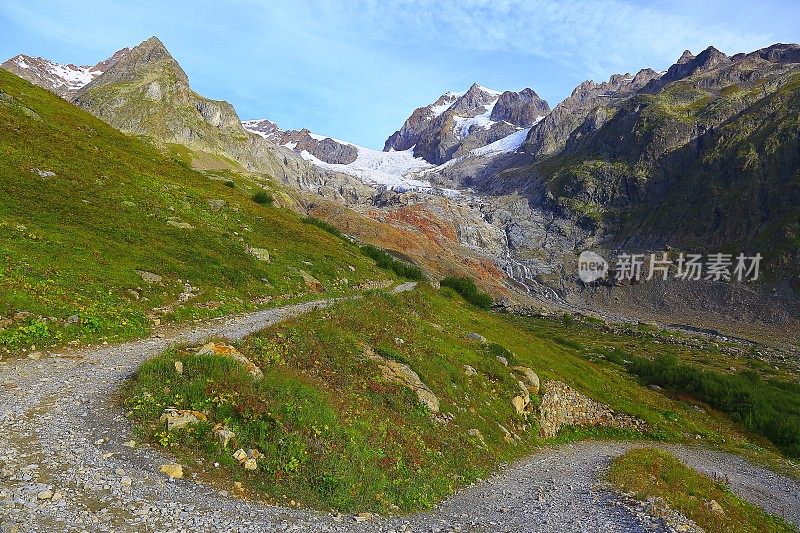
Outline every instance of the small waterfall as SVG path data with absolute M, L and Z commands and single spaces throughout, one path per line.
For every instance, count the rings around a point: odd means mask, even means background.
M 529 294 L 554 302 L 561 302 L 561 298 L 554 290 L 535 279 L 536 275 L 529 265 L 523 261 L 513 258 L 508 251 L 501 266 L 502 271 L 519 286 L 523 288 Z

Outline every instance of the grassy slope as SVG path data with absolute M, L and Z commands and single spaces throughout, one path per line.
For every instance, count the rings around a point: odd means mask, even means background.
M 514 353 L 513 359 L 534 369 L 542 378 L 562 380 L 596 399 L 644 419 L 653 430 L 644 436 L 629 432 L 571 429 L 554 439 L 558 441 L 589 437 L 650 438 L 717 446 L 774 466 L 795 471 L 764 439 L 749 436 L 720 413 L 698 411 L 692 404 L 670 398 L 643 386 L 616 365 L 587 357 L 583 349 L 598 350 L 619 341 L 635 345 L 638 340 L 600 333 L 581 324 L 507 317 L 483 312 L 465 303 L 451 291 L 421 286 L 410 294 L 392 295 L 380 293 L 291 320 L 249 337 L 240 348 L 267 372 L 265 380 L 258 385 L 216 358 L 198 357 L 191 348 L 169 352 L 145 365 L 126 391 L 127 404 L 145 439 L 164 444 L 203 478 L 223 482 L 242 480 L 252 496 L 274 501 L 294 500 L 313 507 L 347 510 L 409 510 L 429 507 L 456 488 L 486 475 L 500 463 L 529 454 L 541 444 L 534 419 L 516 415 L 510 400 L 517 392 L 516 378 L 496 360 L 493 349 L 464 339 L 467 332 L 477 332 Z M 429 418 L 408 390 L 384 381 L 375 365 L 362 357 L 364 345 L 411 366 L 440 399 L 442 412 L 454 417 L 446 426 Z M 208 433 L 211 423 L 227 422 L 238 435 L 238 447 L 259 449 L 267 455 L 256 474 L 243 471 Z M 193 431 L 165 432 L 157 420 L 165 406 L 200 409 L 209 413 L 211 422 Z M 519 441 L 507 442 L 498 423 L 520 436 Z M 185 375 L 175 375 L 174 359 L 184 361 Z M 478 376 L 467 377 L 463 364 L 476 368 Z M 581 340 L 573 346 L 563 340 L 563 334 Z M 468 433 L 478 428 L 486 443 Z M 208 467 L 215 461 L 222 465 L 221 470 Z
M 310 297 L 299 269 L 307 271 L 326 286 L 329 294 L 344 292 L 364 280 L 388 277 L 355 248 L 302 221 L 290 211 L 259 206 L 249 199 L 250 190 L 226 187 L 224 182 L 193 170 L 145 142 L 120 133 L 89 114 L 0 69 L 0 223 L 0 319 L 25 311 L 33 316 L 0 321 L 0 349 L 31 348 L 75 339 L 115 341 L 146 334 L 152 325 L 147 315 L 154 307 L 171 306 L 172 310 L 162 320 L 193 318 L 254 308 L 256 302 L 280 302 Z M 201 294 L 180 305 L 175 302 L 187 281 Z M 137 273 L 137 268 L 164 276 L 162 284 L 146 284 Z M 245 250 L 249 246 L 268 249 L 272 260 L 268 263 L 256 259 Z M 183 229 L 167 224 L 170 219 L 191 224 L 195 229 Z M 49 177 L 40 177 L 35 169 L 56 173 Z M 222 208 L 211 207 L 209 200 L 224 201 Z M 67 317 L 79 315 L 78 323 L 67 323 Z M 347 277 L 349 286 L 338 281 Z
M 790 525 L 733 495 L 724 485 L 717 483 L 686 466 L 673 456 L 665 451 L 649 449 L 635 449 L 616 459 L 610 469 L 609 480 L 620 489 L 634 493 L 638 498 L 661 497 L 673 508 L 677 510 L 710 533 L 781 532 L 796 531 Z M 707 505 L 712 499 L 722 506 L 724 514 L 715 513 Z

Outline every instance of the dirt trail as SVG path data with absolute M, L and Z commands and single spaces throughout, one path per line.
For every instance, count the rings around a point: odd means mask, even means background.
M 124 445 L 132 438 L 130 425 L 111 399 L 121 382 L 130 376 L 142 361 L 177 343 L 198 343 L 215 336 L 234 340 L 293 316 L 336 303 L 336 299 L 297 304 L 213 321 L 142 340 L 36 361 L 24 359 L 0 365 L 0 531 L 321 531 L 662 531 L 671 529 L 661 520 L 654 519 L 598 482 L 610 460 L 633 445 L 624 443 L 591 442 L 551 448 L 507 468 L 488 480 L 466 488 L 429 513 L 357 523 L 352 517 L 266 506 L 235 498 L 191 479 L 168 481 L 157 469 L 170 458 L 150 447 Z M 734 492 L 800 525 L 800 484 L 726 454 L 684 447 L 669 447 L 689 464 L 699 469 L 729 476 Z M 412 290 L 415 284 L 403 284 L 394 290 Z M 48 490 L 56 496 L 45 499 Z

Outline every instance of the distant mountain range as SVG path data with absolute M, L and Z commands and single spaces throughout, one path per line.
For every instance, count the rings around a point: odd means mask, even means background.
M 634 74 L 616 74 L 604 82 L 585 81 L 553 109 L 530 88 L 501 92 L 474 84 L 463 92 L 447 92 L 430 104 L 415 109 L 379 152 L 305 129 L 288 131 L 266 118 L 242 122 L 230 103 L 205 98 L 191 89 L 187 75 L 155 36 L 132 49 L 125 48 L 91 68 L 60 64 L 19 54 L 3 63 L 2 67 L 81 106 L 120 130 L 215 155 L 353 208 L 369 207 L 374 218 L 428 233 L 431 219 L 450 225 L 461 251 L 490 259 L 509 279 L 504 288 L 569 308 L 589 308 L 630 315 L 650 313 L 674 318 L 680 306 L 689 306 L 682 320 L 698 322 L 718 311 L 732 320 L 778 324 L 797 319 L 800 284 L 800 66 L 800 45 L 778 44 L 757 51 L 728 56 L 711 46 L 695 56 L 687 50 L 666 72 L 645 68 Z M 670 287 L 668 294 L 656 285 L 634 286 L 616 283 L 587 287 L 577 280 L 574 269 L 578 252 L 589 247 L 609 253 L 621 249 L 649 252 L 669 250 L 763 253 L 767 259 L 764 277 L 754 287 L 708 282 Z M 396 213 L 413 208 L 426 214 L 400 220 Z
M 72 64 L 62 65 L 41 57 L 32 57 L 21 54 L 4 62 L 0 67 L 9 71 L 39 86 L 47 89 L 68 100 L 75 96 L 76 92 L 81 88 L 105 72 L 115 62 L 129 53 L 131 49 L 123 48 L 107 59 L 100 62 L 93 66 L 77 66 Z

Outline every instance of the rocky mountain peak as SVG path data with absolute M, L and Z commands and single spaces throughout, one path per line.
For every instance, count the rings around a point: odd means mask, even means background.
M 274 143 L 285 147 L 301 155 L 305 153 L 325 163 L 346 165 L 355 161 L 358 156 L 358 149 L 354 145 L 312 133 L 309 129 L 305 128 L 298 130 L 283 130 L 269 119 L 242 121 L 244 128 Z
M 583 124 L 589 129 L 594 129 L 600 126 L 606 115 L 594 113 L 598 109 L 624 100 L 659 78 L 659 74 L 651 69 L 642 69 L 634 76 L 628 73 L 612 75 L 607 82 L 597 83 L 589 79 L 581 83 L 540 122 L 533 127 L 523 145 L 524 151 L 535 156 L 550 154 L 562 150 L 574 130 Z
M 550 108 L 547 102 L 539 97 L 533 89 L 527 88 L 519 92 L 507 91 L 502 93 L 498 98 L 491 112 L 490 119 L 496 121 L 506 121 L 520 127 L 530 127 L 549 112 Z
M 800 45 L 796 44 L 788 44 L 778 43 L 756 51 L 747 55 L 756 56 L 767 61 L 775 63 L 800 63 Z
M 273 135 L 283 133 L 283 130 L 274 122 L 268 119 L 258 119 L 254 120 L 242 121 L 242 125 L 247 129 L 265 138 L 271 138 Z
M 414 155 L 434 164 L 440 164 L 453 158 L 496 141 L 531 126 L 549 112 L 549 106 L 530 87 L 518 92 L 512 91 L 502 92 L 487 88 L 475 82 L 463 93 L 447 92 L 432 104 L 416 109 L 400 129 L 387 139 L 383 151 L 414 149 Z
M 227 102 L 208 99 L 194 92 L 190 86 L 188 76 L 158 38 L 151 37 L 121 56 L 101 75 L 78 91 L 72 101 L 122 131 L 139 135 L 147 135 L 166 142 L 184 144 L 192 148 L 212 153 L 227 154 L 236 153 L 236 159 L 253 168 L 259 165 L 249 155 L 249 144 L 254 138 L 243 127 L 233 106 Z
M 460 93 L 446 92 L 431 104 L 415 109 L 400 129 L 390 136 L 385 143 L 384 147 L 384 151 L 405 151 L 415 146 L 419 133 L 423 130 L 435 119 L 448 109 L 461 95 Z
M 658 79 L 654 79 L 643 88 L 643 92 L 652 93 L 656 93 L 667 84 L 697 73 L 709 71 L 731 62 L 731 59 L 713 46 L 710 46 L 695 57 L 687 49 L 681 56 L 676 63 L 669 67 L 666 73 Z
M 477 114 L 485 112 L 484 107 L 496 101 L 501 93 L 493 90 L 484 88 L 475 82 L 467 91 L 456 100 L 448 110 L 460 115 L 473 116 Z
M 69 64 L 60 64 L 42 57 L 32 57 L 24 54 L 20 54 L 4 62 L 0 67 L 13 73 L 34 84 L 49 90 L 64 98 L 70 100 L 84 86 L 102 74 L 112 65 L 127 54 L 130 50 L 126 47 L 117 52 L 111 57 L 100 62 L 93 66 Z
M 130 48 L 126 47 L 121 49 L 116 52 L 110 57 L 98 63 L 93 69 L 95 71 L 105 72 L 109 67 L 130 53 Z
M 458 93 L 450 92 L 446 92 L 437 99 L 432 105 L 435 108 L 444 108 L 440 110 L 442 111 L 448 107 L 459 98 L 460 95 Z M 437 115 L 442 113 L 438 113 L 434 110 L 431 118 Z M 427 106 L 423 109 L 426 109 L 431 106 Z
M 640 70 L 634 77 L 631 83 L 634 87 L 640 88 L 647 84 L 651 80 L 656 78 L 660 76 L 656 71 L 650 68 L 646 68 Z
M 689 63 L 693 66 L 695 71 L 699 68 L 708 69 L 714 68 L 721 64 L 729 61 L 728 56 L 714 47 L 710 46 L 702 52 Z
M 693 53 L 689 50 L 685 50 L 677 61 L 676 64 L 684 64 L 688 63 L 694 59 L 695 57 Z
M 142 79 L 146 77 L 161 78 L 164 83 L 160 85 L 179 85 L 183 88 L 188 88 L 189 84 L 188 76 L 164 45 L 157 37 L 150 37 L 115 61 L 103 74 L 81 89 L 80 93 L 88 91 L 95 87 Z

